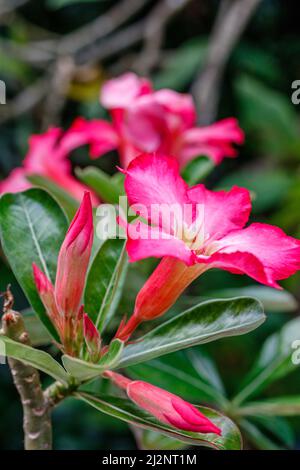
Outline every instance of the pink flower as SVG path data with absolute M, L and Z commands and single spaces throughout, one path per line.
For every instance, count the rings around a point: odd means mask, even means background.
M 288 236 L 280 228 L 260 223 L 254 223 L 244 228 L 249 218 L 251 207 L 250 195 L 248 190 L 234 186 L 230 191 L 210 191 L 202 184 L 189 188 L 180 175 L 178 162 L 174 158 L 166 156 L 145 154 L 136 158 L 125 172 L 125 187 L 129 202 L 135 212 L 150 222 L 151 226 L 139 220 L 127 225 L 127 249 L 131 262 L 152 256 L 163 259 L 138 294 L 133 315 L 117 335 L 121 339 L 127 339 L 140 322 L 158 317 L 171 307 L 186 287 L 201 274 L 211 268 L 219 268 L 238 274 L 246 274 L 259 282 L 276 288 L 280 288 L 277 282 L 290 276 L 300 269 L 300 241 Z
M 78 117 L 67 132 L 62 140 L 61 145 L 67 153 L 68 152 L 75 148 L 85 145 L 89 145 L 91 158 L 97 158 L 110 151 L 116 149 L 119 141 L 118 136 L 112 125 L 104 120 L 96 119 L 88 121 L 82 117 Z
M 83 329 L 85 342 L 89 352 L 91 360 L 96 363 L 100 358 L 101 354 L 101 338 L 99 333 L 96 327 L 92 321 L 87 314 L 84 314 L 83 319 Z
M 26 172 L 24 168 L 14 168 L 16 169 L 12 170 L 8 177 L 0 182 L 0 194 L 3 194 L 9 192 L 14 193 L 27 190 L 32 186 L 26 178 Z
M 33 265 L 34 278 L 36 286 L 42 301 L 50 318 L 56 327 L 59 334 L 65 350 L 69 354 L 73 354 L 79 346 L 77 339 L 82 340 L 83 307 L 81 305 L 81 300 L 85 284 L 86 275 L 90 258 L 93 240 L 93 215 L 90 195 L 87 191 L 84 195 L 83 200 L 70 226 L 60 250 L 59 254 L 55 285 L 54 287 L 48 277 L 35 265 Z
M 106 371 L 105 376 L 112 380 L 117 386 L 125 390 L 128 396 L 136 405 L 155 417 L 159 421 L 173 427 L 186 431 L 198 433 L 213 433 L 221 436 L 221 430 L 200 412 L 196 407 L 177 396 L 162 389 L 142 381 L 133 381 L 119 374 L 110 371 Z
M 77 143 L 73 138 L 73 143 L 69 138 L 68 142 L 64 142 L 63 131 L 58 128 L 52 128 L 43 134 L 31 136 L 29 140 L 29 150 L 23 162 L 23 166 L 14 170 L 5 180 L 0 183 L 0 192 L 18 192 L 30 188 L 31 185 L 25 176 L 36 175 L 40 175 L 45 177 L 52 181 L 69 193 L 77 200 L 81 200 L 86 187 L 75 179 L 72 173 L 71 163 L 68 157 L 69 152 L 77 147 Z M 98 202 L 98 199 L 92 194 L 92 199 L 95 206 Z
M 244 135 L 236 120 L 232 118 L 223 120 L 210 126 L 201 128 L 196 127 L 196 113 L 194 104 L 191 96 L 166 89 L 153 91 L 150 84 L 146 79 L 137 77 L 134 73 L 128 73 L 118 78 L 110 80 L 102 87 L 101 100 L 103 106 L 110 110 L 114 126 L 119 138 L 118 146 L 123 167 L 127 168 L 128 164 L 141 152 L 156 152 L 174 155 L 178 160 L 182 168 L 192 159 L 200 155 L 207 155 L 218 165 L 225 156 L 232 157 L 236 156 L 236 151 L 232 144 L 242 144 L 244 140 Z

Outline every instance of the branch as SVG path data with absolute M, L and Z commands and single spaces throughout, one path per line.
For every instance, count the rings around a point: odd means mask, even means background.
M 1 113 L 0 116 L 0 125 L 11 119 L 13 119 L 29 111 L 42 101 L 47 92 L 48 88 L 48 77 L 46 76 L 38 80 L 28 87 L 18 95 L 10 102 L 0 108 Z
M 54 48 L 57 50 L 59 54 L 68 55 L 75 54 L 86 47 L 90 46 L 93 43 L 98 41 L 114 31 L 123 24 L 146 5 L 150 0 L 124 0 L 119 3 L 94 21 L 71 33 L 62 38 L 58 43 L 54 44 Z
M 0 16 L 10 13 L 21 6 L 28 2 L 28 0 L 8 0 L 10 1 L 1 0 L 0 3 Z
M 48 404 L 44 397 L 38 371 L 32 367 L 9 357 L 8 361 L 16 388 L 18 390 L 23 408 L 23 426 L 25 437 L 25 450 L 48 450 L 52 448 L 52 431 L 50 413 Z M 30 345 L 30 341 L 22 317 L 19 313 L 12 310 L 13 302 L 13 297 L 8 286 L 4 294 L 5 300 L 3 309 L 4 313 L 2 320 L 2 332 L 10 338 L 23 344 Z
M 210 124 L 216 117 L 220 94 L 220 89 L 225 67 L 234 48 L 261 0 L 222 0 L 213 29 L 210 40 L 206 60 L 203 69 L 193 86 L 192 91 L 199 109 L 200 121 L 201 124 Z
M 133 67 L 140 73 L 148 75 L 158 62 L 160 58 L 160 51 L 164 40 L 165 30 L 171 18 L 184 8 L 188 4 L 190 0 L 163 0 L 156 5 L 151 11 L 146 20 L 144 31 L 144 47 L 140 54 L 138 59 Z
M 75 65 L 72 57 L 60 57 L 54 65 L 52 73 L 52 78 L 49 82 L 48 86 L 47 95 L 43 109 L 42 129 L 46 130 L 51 125 L 59 125 L 60 115 L 66 100 L 66 95 L 73 77 L 75 70 Z

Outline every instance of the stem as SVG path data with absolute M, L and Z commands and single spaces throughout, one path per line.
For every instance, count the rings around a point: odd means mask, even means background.
M 71 396 L 73 392 L 77 389 L 78 385 L 77 383 L 70 384 L 66 386 L 57 381 L 56 381 L 47 388 L 44 392 L 44 397 L 50 409 L 54 408 L 55 407 L 62 401 L 69 396 Z
M 19 393 L 23 409 L 23 426 L 25 438 L 25 450 L 48 450 L 52 448 L 52 429 L 51 424 L 50 409 L 43 393 L 38 371 L 32 367 L 20 361 L 10 358 L 8 361 L 13 378 L 14 383 Z M 30 345 L 29 336 L 25 329 L 24 322 L 20 313 L 16 312 L 11 309 L 13 302 L 13 297 L 8 287 L 4 295 L 5 299 L 4 306 L 4 314 L 2 318 L 2 323 L 3 333 L 10 338 L 23 344 Z

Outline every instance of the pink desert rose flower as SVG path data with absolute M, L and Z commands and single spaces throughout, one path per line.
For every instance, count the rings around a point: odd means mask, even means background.
M 189 284 L 201 274 L 211 268 L 220 268 L 236 274 L 246 274 L 261 283 L 276 288 L 280 288 L 277 281 L 287 278 L 300 269 L 300 241 L 287 235 L 279 228 L 267 224 L 255 223 L 245 227 L 251 213 L 251 203 L 249 191 L 235 186 L 229 191 L 210 191 L 201 184 L 190 188 L 180 176 L 178 163 L 174 157 L 144 154 L 135 159 L 125 172 L 125 187 L 130 206 L 140 215 L 149 222 L 137 221 L 127 225 L 127 250 L 131 261 L 137 261 L 151 256 L 163 259 L 137 295 L 133 316 L 118 330 L 117 337 L 127 339 L 140 322 L 158 317 L 171 307 Z
M 34 263 L 33 268 L 34 279 L 36 287 L 47 313 L 59 334 L 64 350 L 67 354 L 76 355 L 81 346 L 82 339 L 86 336 L 86 342 L 90 345 L 95 343 L 95 327 L 91 321 L 83 311 L 81 300 L 91 253 L 93 238 L 93 217 L 91 199 L 89 192 L 85 192 L 82 202 L 69 228 L 59 253 L 55 285 L 54 286 L 48 277 Z M 100 336 L 98 344 L 100 354 Z
M 242 144 L 245 136 L 234 118 L 225 119 L 207 127 L 196 127 L 196 112 L 192 97 L 187 94 L 178 93 L 168 89 L 153 91 L 150 82 L 132 73 L 126 73 L 118 78 L 110 80 L 102 87 L 100 100 L 103 106 L 110 110 L 115 130 L 119 140 L 118 147 L 121 157 L 122 166 L 126 169 L 132 159 L 142 152 L 156 152 L 174 155 L 178 160 L 181 167 L 185 166 L 190 160 L 200 155 L 207 155 L 218 165 L 224 157 L 235 157 L 237 152 L 232 144 Z
M 128 397 L 132 401 L 140 408 L 146 411 L 153 416 L 159 421 L 163 423 L 181 430 L 197 433 L 213 433 L 221 436 L 221 430 L 197 409 L 196 407 L 177 396 L 160 388 L 143 381 L 133 381 L 117 373 L 106 371 L 105 376 L 114 382 L 115 385 L 125 390 Z
M 8 178 L 0 182 L 0 193 L 9 192 L 17 192 L 25 190 L 33 186 L 25 177 L 37 174 L 45 177 L 52 181 L 69 193 L 77 200 L 81 200 L 86 188 L 83 184 L 76 180 L 72 173 L 71 163 L 69 159 L 69 153 L 78 146 L 76 140 L 68 138 L 68 141 L 64 142 L 63 130 L 57 128 L 51 128 L 43 134 L 31 136 L 29 140 L 29 150 L 23 162 L 23 166 L 12 171 Z M 97 205 L 98 199 L 92 194 L 93 204 Z
M 117 148 L 119 140 L 117 133 L 111 124 L 103 120 L 97 119 L 91 120 L 87 120 L 82 117 L 78 117 L 73 123 L 66 133 L 61 144 L 67 152 L 71 149 L 86 145 L 90 145 L 90 155 L 92 159 L 97 158 L 108 152 Z

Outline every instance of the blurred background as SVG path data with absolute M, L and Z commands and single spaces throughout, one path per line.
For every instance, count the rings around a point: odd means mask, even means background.
M 246 133 L 246 141 L 237 159 L 226 159 L 207 179 L 208 186 L 226 188 L 236 184 L 249 188 L 254 193 L 253 220 L 277 224 L 294 237 L 300 237 L 300 161 L 299 106 L 292 103 L 292 82 L 300 78 L 300 46 L 299 19 L 296 14 L 297 2 L 290 0 L 121 0 L 0 0 L 0 78 L 6 85 L 6 104 L 0 105 L 0 179 L 5 178 L 13 168 L 19 166 L 27 151 L 29 135 L 45 131 L 51 124 L 67 128 L 75 117 L 97 118 L 107 116 L 98 101 L 99 91 L 105 80 L 129 70 L 151 77 L 156 88 L 169 87 L 181 92 L 191 92 L 196 102 L 200 124 L 207 124 L 224 117 L 235 116 Z M 300 298 L 300 276 L 295 275 L 283 285 L 293 295 L 280 296 L 280 303 L 267 291 L 263 291 L 268 318 L 265 324 L 253 333 L 241 337 L 222 340 L 201 348 L 216 364 L 229 396 L 235 393 L 265 339 L 299 313 L 297 302 Z M 55 449 L 133 449 L 139 436 L 124 424 L 70 399 L 54 413 Z M 22 449 L 22 424 L 21 408 L 8 369 L 0 366 L 0 449 Z M 255 428 L 247 447 L 300 447 L 300 419 L 292 418 L 270 418 L 257 428 L 255 444 Z M 223 289 L 236 293 L 254 284 L 249 279 L 219 271 L 211 271 L 194 284 L 181 302 L 191 306 L 198 297 L 206 298 Z M 129 273 L 120 311 L 129 311 L 138 288 L 154 266 L 151 261 L 143 263 Z M 300 366 L 289 375 L 284 377 L 263 391 L 262 398 L 278 395 L 300 394 Z M 0 291 L 10 282 L 16 298 L 16 309 L 24 309 L 28 305 L 5 260 L 0 258 Z M 163 370 L 149 367 L 131 372 L 176 392 Z M 111 173 L 115 171 L 116 155 L 108 154 L 92 163 Z M 71 155 L 74 166 L 90 165 L 87 149 L 83 148 Z M 173 380 L 182 396 L 196 398 L 185 383 L 180 389 L 180 379 L 174 375 Z M 171 358 L 165 360 L 170 365 L 175 360 Z

